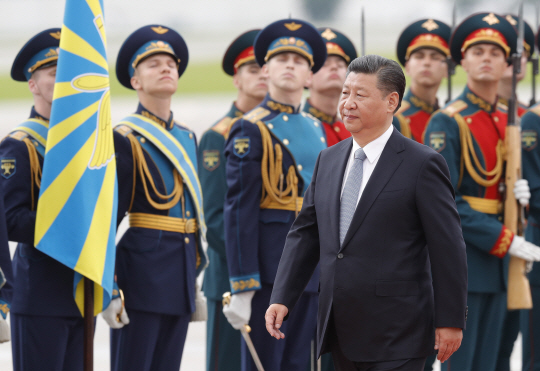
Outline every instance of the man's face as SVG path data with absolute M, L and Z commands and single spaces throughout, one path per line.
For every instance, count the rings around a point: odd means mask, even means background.
M 338 108 L 346 128 L 350 133 L 357 133 L 365 129 L 375 129 L 378 127 L 384 127 L 387 123 L 388 113 L 392 114 L 397 106 L 399 99 L 398 93 L 394 92 L 386 95 L 377 88 L 377 75 L 350 72 L 345 81 L 342 92 Z
M 343 58 L 335 55 L 329 55 L 326 60 L 325 63 L 317 73 L 313 75 L 311 83 L 306 87 L 318 92 L 335 92 L 335 96 L 339 96 L 345 80 L 347 69 L 347 64 Z
M 57 66 L 53 66 L 39 69 L 33 73 L 29 81 L 29 87 L 34 96 L 38 96 L 42 98 L 46 103 L 52 104 L 54 88 Z
M 468 76 L 468 79 L 478 82 L 498 82 L 503 76 L 505 71 L 508 66 L 504 51 L 498 46 L 491 44 L 478 44 L 472 46 L 466 50 L 463 58 L 461 64 Z
M 447 70 L 446 57 L 441 53 L 433 49 L 427 48 L 422 48 L 412 53 L 405 65 L 405 70 L 414 83 L 427 87 L 433 87 L 438 86 L 443 78 L 447 76 Z
M 242 65 L 234 76 L 233 81 L 236 88 L 241 92 L 252 98 L 263 100 L 268 90 L 267 77 L 257 63 L 253 62 Z
M 525 76 L 527 71 L 527 65 L 528 59 L 527 57 L 524 53 L 521 58 L 521 68 L 520 73 L 516 76 L 517 78 L 517 82 L 519 82 L 524 79 Z M 511 83 L 513 71 L 513 65 L 509 65 L 506 69 L 503 76 L 502 80 L 505 80 Z
M 294 92 L 302 89 L 310 83 L 313 75 L 308 60 L 298 54 L 291 52 L 285 52 L 272 57 L 262 68 L 264 73 L 268 78 L 269 84 L 274 86 L 287 92 Z
M 178 72 L 177 61 L 171 55 L 165 54 L 157 54 L 151 56 L 144 60 L 136 67 L 134 76 L 131 79 L 132 86 L 135 90 L 144 92 L 144 93 L 161 98 L 167 98 L 171 96 L 176 92 L 178 83 Z

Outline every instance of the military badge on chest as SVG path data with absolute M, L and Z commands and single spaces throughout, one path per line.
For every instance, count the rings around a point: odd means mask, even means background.
M 434 149 L 436 151 L 440 153 L 444 149 L 446 144 L 445 141 L 446 133 L 444 132 L 432 132 L 434 133 L 430 133 L 429 142 L 430 147 Z
M 534 130 L 525 130 L 521 132 L 522 136 L 522 149 L 529 151 L 533 150 L 537 145 L 537 139 L 538 133 Z
M 235 155 L 241 158 L 245 157 L 249 152 L 250 144 L 250 138 L 235 138 L 234 143 L 234 150 L 233 150 Z
M 15 174 L 16 170 L 16 159 L 12 158 L 2 158 L 0 167 L 2 176 L 6 179 L 8 179 Z
M 206 170 L 211 171 L 212 171 L 218 168 L 220 164 L 220 152 L 217 150 L 207 150 L 203 151 L 203 165 Z

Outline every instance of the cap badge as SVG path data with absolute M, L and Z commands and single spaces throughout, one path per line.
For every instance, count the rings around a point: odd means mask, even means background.
M 45 55 L 45 57 L 49 57 L 58 56 L 58 48 L 54 49 L 50 49 Z
M 151 27 L 152 30 L 158 34 L 164 34 L 168 32 L 169 30 L 160 26 L 156 27 Z
M 337 37 L 337 36 L 333 31 L 328 28 L 320 35 L 324 38 L 328 40 L 331 40 Z
M 506 17 L 505 17 L 508 21 L 510 23 L 514 26 L 518 25 L 517 24 L 517 21 L 510 15 L 506 15 Z
M 429 19 L 421 25 L 421 26 L 430 32 L 434 30 L 439 28 L 439 26 L 433 19 Z
M 490 15 L 485 16 L 482 20 L 484 21 L 490 25 L 498 24 L 500 22 L 498 18 L 492 13 L 488 14 Z
M 295 31 L 301 28 L 302 26 L 302 24 L 296 24 L 294 21 L 290 23 L 285 23 L 284 26 L 291 31 Z
M 61 35 L 61 31 L 56 31 L 58 32 L 51 32 L 50 35 L 54 38 L 58 40 L 60 40 Z

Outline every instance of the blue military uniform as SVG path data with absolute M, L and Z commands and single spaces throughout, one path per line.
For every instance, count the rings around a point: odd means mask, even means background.
M 412 54 L 421 49 L 432 49 L 437 51 L 446 57 L 450 56 L 449 46 L 449 42 L 451 31 L 450 27 L 444 23 L 440 21 L 432 19 L 422 19 L 413 23 L 406 27 L 399 37 L 397 45 L 397 53 L 398 59 L 404 67 Z M 403 98 L 400 108 L 394 117 L 393 124 L 403 135 L 418 142 L 422 143 L 423 133 L 432 114 L 439 109 L 437 102 L 434 106 L 418 97 L 409 89 Z
M 495 370 L 497 357 L 506 310 L 506 290 L 509 258 L 507 254 L 514 234 L 502 224 L 502 195 L 498 187 L 503 180 L 503 159 L 507 117 L 506 107 L 499 104 L 494 105 L 486 101 L 466 87 L 462 94 L 432 117 L 425 132 L 424 143 L 443 155 L 448 165 L 455 192 L 457 208 L 461 219 L 464 239 L 466 243 L 469 281 L 468 286 L 468 323 L 460 349 L 442 366 L 443 370 Z M 452 57 L 457 63 L 461 62 L 463 45 L 467 41 L 466 47 L 480 43 L 494 43 L 502 48 L 507 55 L 515 49 L 517 34 L 511 25 L 503 18 L 492 13 L 479 13 L 468 18 L 456 28 L 452 37 L 451 48 Z
M 531 193 L 531 198 L 529 204 L 527 226 L 525 234 L 526 240 L 540 246 L 540 151 L 538 145 L 538 136 L 540 132 L 540 103 L 530 109 L 522 118 L 521 122 L 522 128 L 522 172 L 523 178 L 528 180 Z M 529 280 L 533 301 L 533 309 L 521 311 L 520 324 L 523 346 L 522 350 L 523 360 L 523 370 L 540 370 L 539 344 L 540 342 L 540 312 L 538 309 L 538 303 L 540 303 L 540 268 L 538 263 L 534 263 L 533 269 L 529 275 Z
M 223 313 L 222 299 L 224 293 L 230 291 L 229 276 L 226 259 L 223 214 L 223 206 L 227 189 L 224 150 L 232 120 L 245 114 L 233 103 L 228 113 L 203 134 L 198 149 L 198 165 L 200 182 L 204 197 L 204 207 L 206 222 L 208 229 L 207 234 L 209 266 L 205 271 L 203 290 L 207 300 L 208 319 L 207 326 L 206 371 L 240 371 L 240 352 L 241 336 L 239 331 L 234 329 L 229 323 Z M 248 31 L 242 34 L 232 42 L 225 53 L 222 64 L 224 72 L 233 77 L 239 67 L 248 63 L 256 63 L 253 51 L 253 42 L 260 29 Z
M 111 330 L 111 370 L 179 370 L 188 325 L 192 314 L 195 310 L 196 278 L 206 265 L 207 259 L 202 247 L 200 238 L 205 229 L 200 186 L 197 179 L 196 140 L 192 131 L 174 121 L 171 114 L 169 121 L 158 117 L 140 104 L 135 113 L 128 116 L 119 123 L 115 130 L 124 137 L 115 150 L 127 159 L 121 166 L 128 173 L 126 182 L 119 190 L 120 194 L 128 194 L 130 201 L 127 208 L 128 215 L 130 226 L 117 245 L 116 270 L 118 285 L 124 292 L 126 310 L 130 318 L 130 323 L 119 330 Z M 187 48 L 181 36 L 171 29 L 158 25 L 151 25 L 137 30 L 123 43 L 117 62 L 117 75 L 124 86 L 131 88 L 130 79 L 137 64 L 147 56 L 159 53 L 169 54 L 179 59 L 179 74 L 185 69 L 187 62 Z
M 257 290 L 251 302 L 251 337 L 265 370 L 304 370 L 309 363 L 311 341 L 315 332 L 317 310 L 319 274 L 315 273 L 296 307 L 282 327 L 288 337 L 279 341 L 268 336 L 262 319 L 269 303 L 272 287 L 287 234 L 302 203 L 302 197 L 310 182 L 318 154 L 327 146 L 324 131 L 320 121 L 292 106 L 276 101 L 268 94 L 263 102 L 232 125 L 225 148 L 227 184 L 228 188 L 224 208 L 225 242 L 232 294 L 253 290 Z M 273 23 L 258 34 L 254 47 L 257 62 L 261 65 L 274 55 L 284 51 L 297 53 L 308 59 L 315 73 L 322 65 L 326 57 L 326 47 L 317 30 L 308 23 L 293 18 Z M 244 341 L 242 341 L 242 371 L 257 370 Z

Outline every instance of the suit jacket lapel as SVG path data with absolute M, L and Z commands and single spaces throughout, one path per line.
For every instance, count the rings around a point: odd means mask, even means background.
M 331 229 L 334 233 L 334 240 L 339 250 L 340 203 L 341 205 L 341 193 L 344 175 L 348 160 L 352 147 L 352 137 L 344 141 L 343 145 L 341 150 L 337 156 L 335 156 L 332 164 L 329 168 L 328 180 L 329 187 L 328 194 L 331 199 L 329 217 L 330 215 L 330 223 Z
M 340 251 L 346 246 L 362 223 L 374 201 L 401 163 L 403 159 L 397 154 L 405 149 L 401 141 L 405 139 L 395 128 L 389 139 L 363 192 L 359 202 Z M 339 232 L 339 208 L 338 210 L 338 230 Z

